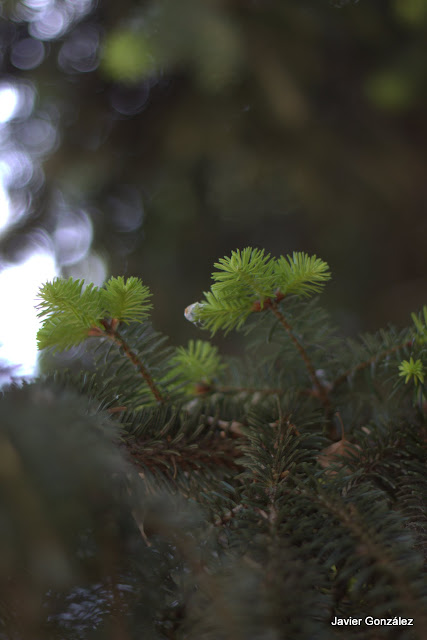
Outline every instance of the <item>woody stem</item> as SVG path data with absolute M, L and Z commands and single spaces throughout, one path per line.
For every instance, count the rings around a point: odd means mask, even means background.
M 271 301 L 269 307 L 271 311 L 279 321 L 284 328 L 303 359 L 305 365 L 315 388 L 322 403 L 326 409 L 330 409 L 330 404 L 327 390 L 318 377 L 314 367 L 305 349 L 295 336 L 291 326 L 283 315 L 279 309 L 276 301 Z
M 118 323 L 114 319 L 110 322 L 106 321 L 102 321 L 105 331 L 99 329 L 99 333 L 104 336 L 106 336 L 117 345 L 122 348 L 126 356 L 141 375 L 158 403 L 164 403 L 165 399 L 160 392 L 149 372 L 137 355 L 132 350 L 125 340 L 116 329 Z M 94 331 L 98 328 L 94 328 L 92 335 L 95 335 Z

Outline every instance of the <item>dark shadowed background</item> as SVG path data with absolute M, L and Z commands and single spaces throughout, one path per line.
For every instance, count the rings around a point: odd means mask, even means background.
M 240 246 L 260 246 L 277 255 L 299 250 L 315 253 L 330 264 L 334 276 L 323 299 L 344 331 L 372 330 L 388 323 L 406 324 L 410 313 L 426 302 L 427 104 L 427 2 L 423 0 L 361 0 L 357 2 L 318 0 L 72 0 L 25 0 L 3 2 L 0 23 L 0 246 L 1 254 L 0 293 L 6 302 L 9 324 L 0 324 L 3 344 L 18 330 L 21 347 L 24 333 L 34 342 L 26 307 L 13 308 L 12 294 L 31 303 L 40 280 L 59 274 L 85 278 L 98 284 L 111 275 L 137 275 L 154 293 L 154 324 L 179 344 L 197 332 L 183 317 L 183 308 L 201 297 L 201 291 L 208 289 L 213 261 Z M 23 357 L 8 349 L 0 358 L 19 363 Z M 26 264 L 26 275 L 19 282 L 13 269 Z M 34 256 L 47 267 L 37 272 Z

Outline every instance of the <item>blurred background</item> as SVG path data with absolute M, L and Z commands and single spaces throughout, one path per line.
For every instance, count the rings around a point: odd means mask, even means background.
M 154 324 L 177 344 L 197 335 L 197 330 L 183 318 L 183 310 L 209 288 L 213 262 L 237 247 L 260 246 L 277 255 L 298 250 L 316 254 L 330 264 L 334 277 L 323 298 L 335 321 L 347 334 L 379 328 L 389 322 L 407 325 L 410 313 L 427 301 L 426 209 L 427 201 L 427 0 L 368 0 L 352 1 L 300 0 L 8 0 L 1 4 L 0 29 L 0 312 L 1 376 L 31 375 L 36 363 L 34 298 L 41 283 L 57 275 L 82 277 L 99 285 L 111 275 L 140 276 L 154 293 Z

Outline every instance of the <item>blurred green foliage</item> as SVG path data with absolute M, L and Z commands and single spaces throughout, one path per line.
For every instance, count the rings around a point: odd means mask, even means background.
M 270 0 L 165 0 L 109 2 L 102 0 L 71 20 L 57 35 L 43 36 L 37 31 L 36 12 L 22 1 L 1 21 L 3 69 L 8 78 L 31 79 L 39 93 L 36 108 L 57 125 L 61 141 L 54 152 L 43 157 L 44 185 L 33 190 L 31 214 L 2 238 L 6 256 L 20 249 L 26 230 L 42 225 L 50 232 L 54 227 L 58 189 L 71 207 L 85 207 L 94 223 L 94 249 L 104 255 L 109 273 L 141 276 L 154 292 L 156 324 L 177 341 L 195 337 L 194 330 L 186 324 L 181 312 L 208 283 L 211 260 L 237 246 L 265 246 L 268 251 L 284 254 L 293 249 L 322 255 L 338 275 L 326 297 L 349 332 L 356 328 L 371 329 L 389 320 L 401 323 L 425 300 L 427 258 L 425 248 L 425 192 L 427 4 L 424 0 L 349 2 Z M 19 42 L 35 34 L 44 44 L 45 60 L 30 70 L 15 67 L 13 54 Z M 14 134 L 26 145 L 30 135 L 22 122 L 16 120 Z M 72 3 L 53 2 L 51 8 L 71 11 Z
M 141 35 L 130 30 L 115 30 L 106 41 L 103 59 L 104 67 L 106 72 L 111 74 L 112 78 L 119 79 L 123 82 L 136 82 L 153 71 L 153 65 L 149 63 L 152 59 L 149 48 Z

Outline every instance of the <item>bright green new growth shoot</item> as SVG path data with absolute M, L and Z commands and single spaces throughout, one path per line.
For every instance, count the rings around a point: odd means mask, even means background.
M 66 350 L 79 344 L 89 337 L 105 338 L 121 348 L 133 367 L 144 380 L 156 402 L 163 403 L 165 399 L 149 368 L 129 345 L 117 329 L 120 323 L 142 322 L 149 314 L 152 306 L 149 301 L 151 294 L 149 290 L 138 278 L 132 277 L 125 281 L 123 277 L 113 277 L 101 289 L 90 283 L 85 289 L 83 280 L 64 279 L 58 278 L 42 287 L 39 293 L 40 304 L 36 307 L 41 310 L 38 315 L 45 320 L 37 336 L 39 349 L 51 347 L 55 350 Z
M 418 359 L 414 361 L 413 357 L 410 357 L 409 361 L 407 360 L 403 360 L 399 367 L 399 376 L 405 377 L 405 383 L 407 383 L 412 379 L 416 387 L 420 381 L 421 385 L 424 383 L 424 371 L 422 362 Z
M 103 338 L 119 347 L 126 357 L 133 375 L 142 376 L 152 401 L 159 403 L 191 393 L 206 393 L 222 388 L 219 380 L 225 369 L 215 346 L 201 340 L 190 341 L 187 348 L 167 349 L 160 359 L 152 351 L 154 342 L 150 336 L 147 323 L 143 325 L 140 340 L 130 333 L 128 342 L 126 330 L 119 332 L 120 324 L 140 323 L 147 318 L 152 307 L 150 290 L 137 278 L 112 277 L 101 289 L 91 284 L 84 286 L 84 281 L 58 278 L 42 287 L 39 296 L 39 317 L 45 321 L 38 333 L 38 345 L 40 349 L 50 347 L 56 350 L 65 350 L 77 345 L 89 337 Z M 332 412 L 330 394 L 345 381 L 352 371 L 351 367 L 336 375 L 333 384 L 325 382 L 318 372 L 319 364 L 313 361 L 310 344 L 305 341 L 302 332 L 293 328 L 295 319 L 289 316 L 287 298 L 307 298 L 321 291 L 324 285 L 331 277 L 328 264 L 315 256 L 297 252 L 289 256 L 272 257 L 262 249 L 249 248 L 233 250 L 230 256 L 219 259 L 213 273 L 211 290 L 204 293 L 204 300 L 187 308 L 185 316 L 191 321 L 214 334 L 220 329 L 226 332 L 241 328 L 252 314 L 264 312 L 285 332 L 304 365 L 312 388 L 305 391 L 318 399 L 328 415 Z M 423 359 L 401 361 L 398 374 L 407 382 L 412 381 L 418 389 L 424 385 Z M 422 317 L 413 315 L 415 326 L 412 340 L 405 340 L 404 345 L 417 344 L 423 357 L 427 332 L 427 306 Z M 354 368 L 361 371 L 377 358 L 369 357 Z M 384 349 L 384 358 L 394 352 L 396 347 Z
M 262 250 L 249 247 L 233 251 L 230 257 L 224 257 L 215 264 L 217 270 L 211 275 L 214 282 L 209 292 L 204 292 L 205 300 L 201 302 L 195 311 L 196 320 L 200 321 L 205 329 L 209 329 L 213 336 L 220 328 L 227 333 L 233 329 L 240 329 L 252 313 L 268 307 L 274 308 L 276 304 L 289 295 L 307 297 L 321 291 L 325 283 L 331 276 L 327 263 L 316 257 L 302 253 L 294 252 L 292 256 L 281 256 L 277 259 L 267 254 Z
M 412 313 L 411 316 L 415 326 L 416 330 L 416 334 L 415 339 L 418 345 L 422 345 L 427 343 L 427 308 L 426 304 L 423 308 L 422 313 L 418 314 Z
M 399 376 L 405 378 L 405 384 L 412 382 L 417 390 L 421 386 L 421 395 L 418 396 L 423 399 L 423 392 L 422 387 L 424 386 L 425 372 L 422 359 L 410 357 L 410 360 L 403 360 L 399 367 Z M 426 357 L 425 348 L 427 341 L 427 306 L 424 306 L 421 313 L 417 314 L 412 312 L 411 316 L 415 326 L 415 331 L 413 332 L 414 338 L 413 342 L 420 350 L 420 355 Z
M 44 318 L 44 322 L 37 336 L 39 349 L 51 347 L 57 350 L 67 350 L 81 343 L 88 337 L 106 330 L 109 321 L 111 326 L 116 326 L 121 322 L 140 322 L 148 315 L 153 305 L 148 301 L 151 296 L 149 289 L 137 278 L 131 277 L 125 282 L 124 277 L 112 278 L 101 289 L 89 283 L 84 289 L 84 280 L 78 280 L 57 278 L 41 287 L 39 294 L 40 303 L 36 306 L 40 311 L 37 317 Z
M 39 350 L 51 346 L 56 350 L 66 350 L 84 341 L 93 327 L 99 327 L 103 314 L 103 305 L 97 288 L 90 284 L 83 290 L 84 281 L 71 279 L 66 280 L 58 278 L 52 282 L 48 282 L 40 289 L 39 296 L 40 302 L 37 306 L 40 311 L 37 316 L 44 319 L 43 324 L 37 335 Z
M 171 361 L 172 368 L 170 374 L 178 379 L 186 392 L 191 393 L 205 385 L 210 385 L 213 381 L 226 367 L 218 354 L 218 349 L 208 342 L 200 340 L 190 340 L 187 348 L 182 347 L 178 347 L 175 356 Z
M 170 358 L 162 371 L 148 366 L 144 354 L 130 347 L 118 330 L 120 323 L 140 322 L 147 317 L 152 306 L 149 301 L 151 294 L 138 278 L 111 278 L 101 289 L 91 284 L 85 287 L 82 280 L 58 279 L 44 285 L 40 291 L 39 316 L 45 321 L 38 333 L 38 345 L 40 349 L 51 347 L 57 350 L 65 350 L 77 345 L 89 337 L 101 337 L 111 341 L 121 348 L 132 365 L 145 380 L 156 402 L 164 403 L 175 383 L 183 393 L 208 387 L 224 368 L 218 356 L 216 348 L 203 341 L 190 341 L 188 349 L 178 348 L 174 357 Z M 228 331 L 241 328 L 251 313 L 267 310 L 279 320 L 302 358 L 312 381 L 323 403 L 327 405 L 326 392 L 303 346 L 297 339 L 278 305 L 288 296 L 305 297 L 320 292 L 330 275 L 328 264 L 317 257 L 301 253 L 275 259 L 263 250 L 248 247 L 242 250 L 234 250 L 230 257 L 221 258 L 215 265 L 217 269 L 212 276 L 214 282 L 203 302 L 193 305 L 185 315 L 215 333 L 219 328 Z
M 281 256 L 277 259 L 275 271 L 277 280 L 277 287 L 283 296 L 292 295 L 303 297 L 309 297 L 314 294 L 320 293 L 324 285 L 331 277 L 328 264 L 314 255 L 310 257 L 306 253 L 294 252 L 292 256 Z
M 108 316 L 126 324 L 133 322 L 140 322 L 148 316 L 153 306 L 149 301 L 152 295 L 148 287 L 143 285 L 140 279 L 133 277 L 128 278 L 126 282 L 123 277 L 112 277 L 100 291 L 102 301 Z

